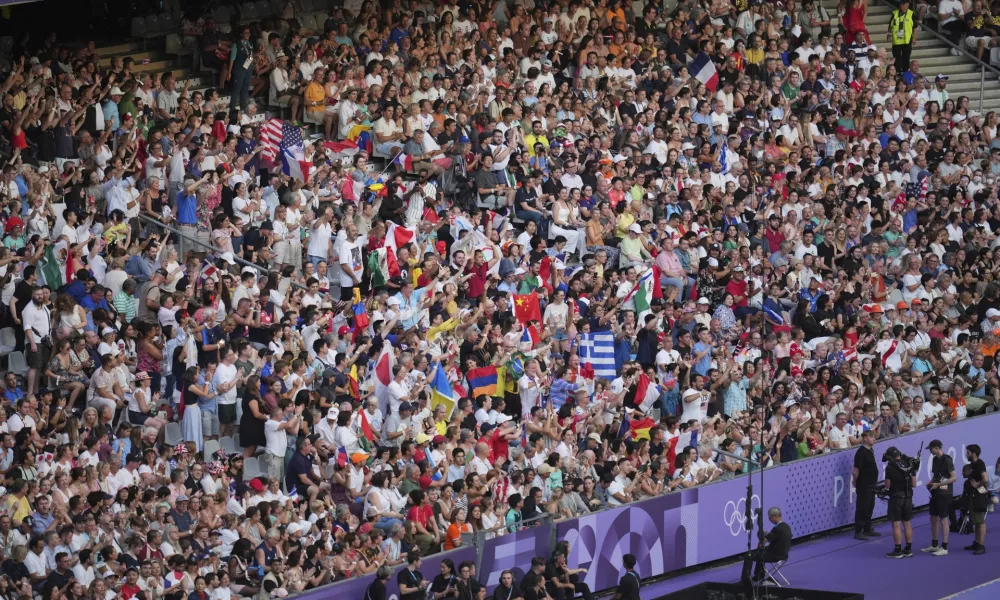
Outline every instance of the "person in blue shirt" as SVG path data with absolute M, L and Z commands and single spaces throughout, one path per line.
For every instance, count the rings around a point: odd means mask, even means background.
M 6 389 L 4 393 L 4 399 L 8 401 L 12 404 L 16 404 L 21 399 L 25 397 L 24 393 L 20 387 L 18 387 L 15 373 L 7 373 L 5 377 L 5 383 Z
M 820 280 L 816 277 L 815 277 L 810 280 L 808 287 L 801 290 L 799 294 L 799 297 L 809 302 L 810 312 L 815 312 L 817 308 L 817 300 L 824 294 L 819 288 Z
M 550 394 L 549 398 L 554 409 L 558 410 L 562 405 L 566 403 L 568 397 L 577 390 L 578 385 L 569 381 L 574 375 L 567 367 L 563 367 L 559 373 L 557 378 L 553 381 L 550 387 Z
M 711 367 L 712 357 L 715 349 L 712 345 L 710 331 L 706 328 L 701 328 L 697 335 L 698 341 L 694 344 L 693 349 L 694 358 L 695 363 L 692 370 L 696 374 L 706 376 Z
M 116 85 L 110 90 L 109 99 L 101 106 L 105 121 L 111 121 L 111 130 L 113 131 L 118 129 L 120 125 L 120 117 L 118 105 L 123 96 L 122 90 Z
M 89 293 L 80 300 L 79 304 L 89 312 L 92 312 L 98 308 L 102 308 L 107 311 L 112 312 L 105 297 L 106 288 L 95 284 L 91 289 Z
M 85 269 L 81 269 L 76 272 L 76 279 L 72 282 L 68 284 L 63 288 L 62 292 L 72 297 L 74 301 L 78 304 L 89 294 L 88 287 L 93 281 L 90 272 Z
M 182 190 L 177 194 L 176 205 L 176 219 L 181 235 L 179 246 L 179 256 L 182 262 L 185 258 L 187 250 L 197 248 L 189 248 L 191 244 L 190 240 L 197 238 L 197 189 L 208 180 L 212 172 L 207 172 L 199 180 L 190 174 L 185 175 Z

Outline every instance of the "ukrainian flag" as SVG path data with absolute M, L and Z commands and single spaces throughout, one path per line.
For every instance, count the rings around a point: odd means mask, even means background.
M 471 395 L 475 397 L 482 395 L 492 396 L 496 394 L 498 386 L 498 377 L 497 368 L 493 365 L 486 367 L 482 367 L 470 370 L 467 374 Z
M 439 405 L 445 405 L 447 413 L 447 418 L 449 421 L 457 403 L 457 399 L 451 384 L 443 368 L 438 365 L 435 369 L 436 373 L 430 384 L 432 392 L 431 397 L 431 407 L 433 411 Z

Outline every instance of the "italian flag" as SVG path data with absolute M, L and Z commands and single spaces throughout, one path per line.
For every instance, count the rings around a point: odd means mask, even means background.
M 648 413 L 655 405 L 660 396 L 660 388 L 645 373 L 641 373 L 638 378 L 635 401 L 641 411 Z
M 663 297 L 660 281 L 660 272 L 657 266 L 653 265 L 642 274 L 631 292 L 626 296 L 625 301 L 633 298 L 636 310 L 637 320 L 641 325 L 641 320 L 650 309 L 651 302 L 654 299 Z

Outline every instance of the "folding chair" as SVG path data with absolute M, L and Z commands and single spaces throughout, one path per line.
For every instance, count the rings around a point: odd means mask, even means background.
M 789 582 L 781 572 L 780 570 L 787 562 L 787 558 L 776 562 L 768 563 L 765 564 L 766 575 L 765 582 L 772 581 L 778 587 L 790 586 Z

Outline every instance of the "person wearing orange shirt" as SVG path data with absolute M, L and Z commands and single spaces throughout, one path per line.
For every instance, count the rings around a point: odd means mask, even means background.
M 444 550 L 446 551 L 454 549 L 462 545 L 461 535 L 464 533 L 472 533 L 472 525 L 466 522 L 467 512 L 466 508 L 455 508 L 451 515 L 451 525 L 448 527 L 444 544 Z
M 965 396 L 965 385 L 961 383 L 956 382 L 953 388 L 951 397 L 948 401 L 948 408 L 952 421 L 963 419 L 967 416 L 967 406 Z

